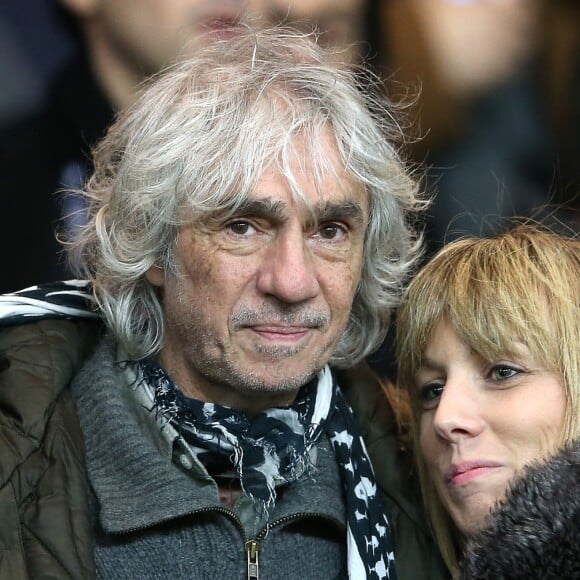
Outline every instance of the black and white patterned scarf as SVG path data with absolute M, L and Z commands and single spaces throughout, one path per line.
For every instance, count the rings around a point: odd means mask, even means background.
M 320 373 L 319 377 L 302 388 L 292 406 L 267 410 L 250 419 L 246 415 L 230 408 L 185 397 L 162 368 L 152 361 L 141 361 L 139 366 L 144 380 L 154 390 L 155 411 L 166 419 L 195 450 L 200 460 L 212 475 L 233 471 L 239 479 L 243 491 L 251 497 L 259 511 L 266 514 L 275 502 L 277 486 L 288 484 L 309 473 L 310 466 L 308 452 L 323 432 L 329 437 L 339 466 L 346 504 L 348 573 L 350 579 L 396 579 L 393 545 L 385 510 L 379 495 L 372 467 L 362 439 L 358 433 L 353 414 L 327 367 Z
M 13 293 L 0 295 L 0 326 L 14 325 L 36 320 L 51 318 L 62 318 L 66 319 L 83 318 L 99 318 L 89 282 L 85 280 L 69 280 L 33 286 Z

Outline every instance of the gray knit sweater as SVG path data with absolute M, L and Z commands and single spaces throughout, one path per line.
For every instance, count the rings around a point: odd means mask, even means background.
M 84 434 L 89 480 L 92 495 L 96 569 L 98 578 L 147 579 L 228 579 L 247 578 L 246 541 L 258 540 L 260 576 L 262 580 L 344 578 L 346 573 L 345 521 L 339 472 L 328 441 L 323 439 L 318 447 L 315 472 L 278 491 L 277 503 L 271 515 L 269 531 L 252 529 L 242 502 L 232 510 L 220 505 L 217 486 L 204 468 L 179 439 L 174 441 L 164 433 L 152 412 L 146 408 L 140 387 L 130 383 L 129 374 L 116 364 L 116 348 L 110 340 L 105 339 L 77 377 L 72 388 Z

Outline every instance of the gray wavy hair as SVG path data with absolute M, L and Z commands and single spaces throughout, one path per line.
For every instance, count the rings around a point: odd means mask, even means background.
M 330 361 L 337 366 L 350 366 L 378 348 L 385 337 L 392 308 L 397 305 L 406 275 L 417 256 L 420 244 L 412 226 L 413 213 L 423 206 L 416 183 L 393 144 L 402 142 L 402 133 L 392 114 L 393 107 L 382 100 L 367 81 L 368 88 L 362 89 L 360 70 L 338 66 L 330 51 L 317 45 L 315 36 L 282 27 L 262 29 L 246 25 L 226 40 L 217 40 L 198 50 L 195 56 L 160 73 L 145 86 L 134 105 L 121 113 L 93 154 L 95 171 L 82 190 L 88 204 L 88 221 L 69 249 L 72 263 L 80 275 L 90 280 L 103 316 L 131 358 L 137 359 L 156 354 L 162 346 L 164 334 L 163 300 L 144 275 L 153 266 L 175 272 L 173 256 L 179 228 L 216 212 L 233 211 L 251 192 L 266 167 L 274 162 L 297 198 L 304 199 L 290 170 L 294 137 L 306 136 L 307 153 L 318 177 L 331 169 L 319 138 L 324 128 L 330 128 L 347 174 L 367 192 L 370 210 L 361 277 L 346 330 Z M 367 70 L 365 79 L 373 79 Z

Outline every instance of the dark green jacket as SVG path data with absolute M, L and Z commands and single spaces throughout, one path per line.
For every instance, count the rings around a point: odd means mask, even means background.
M 100 326 L 98 322 L 84 321 L 44 320 L 39 322 L 4 328 L 0 333 L 0 580 L 51 579 L 89 579 L 94 577 L 92 542 L 86 498 L 86 480 L 82 435 L 68 386 L 88 354 L 96 344 Z M 365 442 L 376 472 L 379 485 L 386 498 L 396 546 L 396 563 L 399 580 L 438 580 L 448 577 L 427 529 L 414 489 L 409 479 L 410 467 L 407 456 L 400 451 L 394 417 L 377 381 L 367 366 L 359 366 L 356 370 L 340 373 L 340 383 L 364 430 Z

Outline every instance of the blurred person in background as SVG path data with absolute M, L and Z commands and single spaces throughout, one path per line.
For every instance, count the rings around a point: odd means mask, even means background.
M 284 22 L 306 28 L 316 27 L 321 31 L 320 42 L 344 48 L 340 58 L 353 62 L 359 58 L 360 41 L 364 38 L 366 0 L 122 0 L 61 0 L 50 6 L 74 36 L 78 47 L 74 58 L 54 80 L 49 89 L 45 104 L 28 116 L 4 123 L 0 130 L 0 191 L 2 202 L 0 217 L 0 245 L 2 252 L 3 271 L 0 277 L 0 292 L 12 291 L 33 284 L 61 279 L 70 276 L 54 230 L 70 229 L 85 219 L 80 198 L 65 192 L 78 188 L 91 170 L 91 149 L 114 118 L 115 112 L 132 103 L 137 88 L 143 80 L 181 57 L 196 51 L 200 37 L 209 31 L 217 38 L 243 15 L 258 16 L 265 22 Z M 61 221 L 64 215 L 73 216 L 66 222 Z
M 547 204 L 563 206 L 558 215 L 577 229 L 580 185 L 577 136 L 580 125 L 580 68 L 579 47 L 580 7 L 574 1 L 509 0 L 390 0 L 379 4 L 381 29 L 377 31 L 381 67 L 389 79 L 387 83 L 391 92 L 413 92 L 412 86 L 421 88 L 412 114 L 419 137 L 413 148 L 413 157 L 429 166 L 429 186 L 437 195 L 429 215 L 427 240 L 431 251 L 445 243 L 463 234 L 490 234 L 505 216 L 534 214 Z

